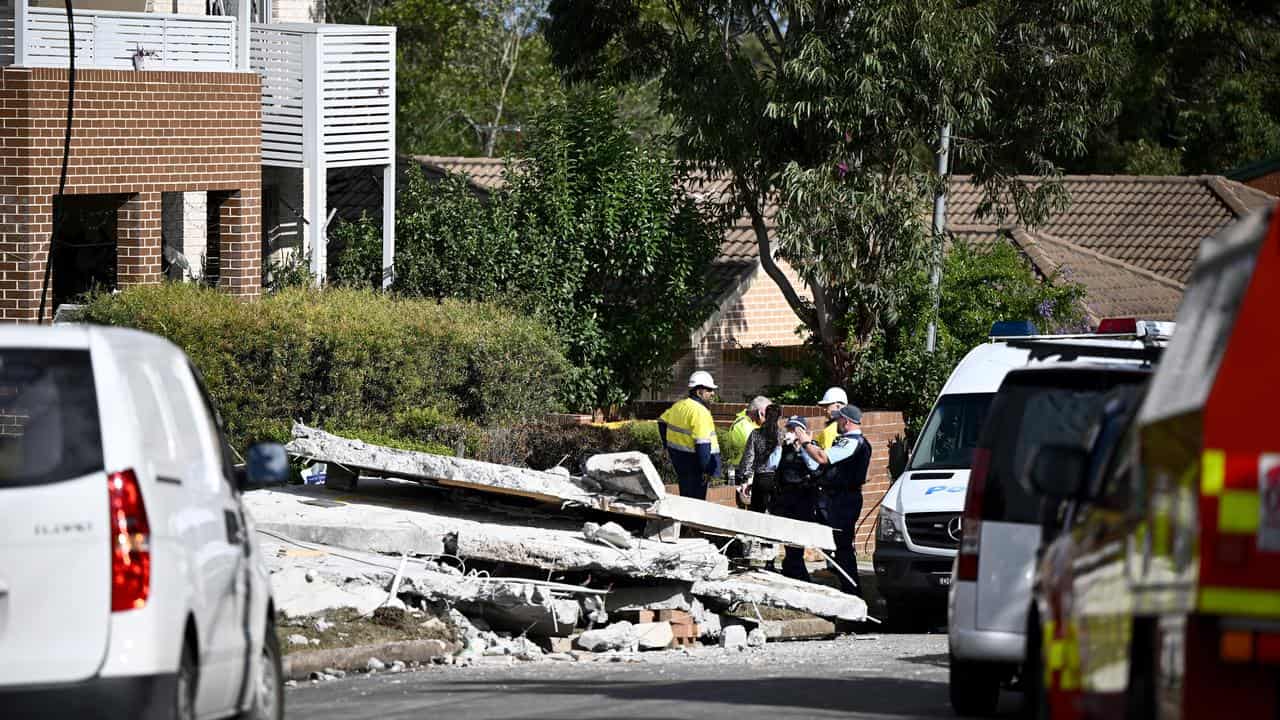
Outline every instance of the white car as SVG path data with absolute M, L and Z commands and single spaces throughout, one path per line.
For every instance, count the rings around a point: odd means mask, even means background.
M 0 326 L 0 709 L 2 717 L 283 718 L 282 674 L 267 573 L 240 498 L 246 485 L 282 482 L 288 461 L 280 445 L 258 445 L 250 450 L 248 469 L 235 468 L 215 410 L 187 356 L 168 341 L 138 331 L 75 325 L 54 327 Z

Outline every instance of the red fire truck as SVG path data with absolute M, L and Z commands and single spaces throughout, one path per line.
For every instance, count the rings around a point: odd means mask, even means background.
M 1092 447 L 1041 446 L 1028 467 L 1028 479 L 1046 497 L 1061 502 L 1062 531 L 1045 549 L 1037 571 L 1025 680 L 1043 715 L 1055 718 L 1280 718 L 1280 213 L 1274 208 L 1248 217 L 1205 242 L 1178 314 L 1176 332 L 1143 398 L 1129 413 L 1098 421 L 1124 424 L 1121 432 L 1109 433 L 1101 426 Z

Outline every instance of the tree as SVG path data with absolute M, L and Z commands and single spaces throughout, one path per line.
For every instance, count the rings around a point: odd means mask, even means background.
M 572 78 L 659 78 L 665 108 L 676 119 L 680 154 L 707 169 L 732 174 L 737 204 L 751 217 L 762 265 L 821 348 L 829 379 L 841 382 L 877 332 L 895 321 L 907 284 L 898 273 L 915 274 L 939 246 L 925 221 L 930 195 L 942 182 L 933 174 L 931 150 L 944 123 L 953 125 L 957 160 L 987 191 L 983 209 L 1000 215 L 1015 211 L 1024 223 L 1034 224 L 1063 202 L 1056 159 L 1082 154 L 1089 132 L 1116 111 L 1112 89 L 1129 64 L 1133 31 L 1143 21 L 1143 0 L 732 0 L 726 1 L 552 0 L 546 32 L 555 63 Z M 783 204 L 776 247 L 766 221 L 769 203 L 776 198 Z M 777 262 L 780 257 L 796 267 L 805 287 L 793 286 Z M 1026 184 L 1016 173 L 1048 177 L 1048 182 Z
M 1123 82 L 1121 110 L 1115 121 L 1098 129 L 1091 137 L 1088 155 L 1078 159 L 1064 158 L 1064 165 L 1074 171 L 1176 174 L 1217 172 L 1280 153 L 1280 28 L 1280 4 L 1255 0 L 1154 0 L 1149 22 L 1137 35 L 1134 64 Z
M 525 158 L 508 166 L 505 188 L 484 199 L 459 178 L 433 185 L 419 174 L 411 179 L 397 218 L 396 292 L 414 296 L 502 301 L 545 320 L 557 329 L 574 369 L 564 398 L 566 405 L 581 410 L 624 403 L 653 382 L 666 381 L 673 359 L 686 347 L 691 331 L 710 314 L 706 274 L 723 232 L 685 192 L 674 161 L 660 143 L 636 144 L 628 127 L 618 122 L 615 93 L 583 88 L 558 101 L 533 118 Z M 340 230 L 352 261 L 339 260 L 338 279 L 353 284 L 369 284 L 377 278 L 376 252 L 378 229 L 367 222 Z
M 994 321 L 1030 319 L 1045 333 L 1075 332 L 1083 328 L 1085 288 L 1070 279 L 1069 268 L 1049 278 L 1040 278 L 1012 243 L 1003 240 L 986 247 L 955 241 L 946 254 L 942 277 L 937 350 L 933 353 L 925 352 L 925 336 L 931 301 L 928 274 L 921 272 L 906 280 L 901 307 L 902 319 L 890 329 L 877 329 L 847 379 L 847 388 L 855 402 L 871 407 L 901 409 L 912 433 L 921 426 L 949 373 L 969 350 L 985 341 Z M 805 379 L 797 387 L 770 389 L 770 396 L 782 401 L 811 402 L 829 382 L 820 368 L 806 368 Z

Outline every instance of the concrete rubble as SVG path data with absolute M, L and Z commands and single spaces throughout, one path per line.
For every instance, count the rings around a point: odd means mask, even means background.
M 641 453 L 616 453 L 589 457 L 580 478 L 561 468 L 546 472 L 370 445 L 297 425 L 288 448 L 294 456 L 343 468 L 338 486 L 304 485 L 251 491 L 243 496 L 269 565 L 277 609 L 296 626 L 322 633 L 328 629 L 325 612 L 350 607 L 361 617 L 413 613 L 430 632 L 456 641 L 428 649 L 447 647 L 448 662 L 577 661 L 585 654 L 685 648 L 699 640 L 742 649 L 789 636 L 766 622 L 763 628 L 720 613 L 751 605 L 799 611 L 830 620 L 865 621 L 866 603 L 827 586 L 798 582 L 759 568 L 784 545 L 831 549 L 829 528 L 667 494 L 650 459 Z M 387 671 L 411 662 L 439 661 L 427 652 L 400 645 L 375 656 L 321 656 L 290 639 L 301 654 L 291 677 L 334 676 L 330 670 Z
M 797 581 L 775 573 L 760 571 L 753 571 L 722 580 L 699 581 L 693 584 L 692 594 L 726 607 L 743 604 L 782 608 L 835 619 L 857 622 L 867 620 L 867 605 L 862 599 L 830 587 Z
M 296 423 L 287 450 L 294 456 L 338 465 L 379 477 L 395 477 L 530 499 L 563 505 L 567 503 L 621 515 L 679 522 L 689 526 L 733 535 L 741 534 L 801 547 L 835 550 L 831 529 L 824 525 L 763 514 L 695 499 L 663 494 L 654 502 L 642 501 L 601 490 L 609 484 L 601 479 L 604 468 L 598 466 L 596 478 L 566 477 L 562 474 L 432 454 L 388 448 L 337 436 Z M 614 462 L 626 480 L 618 482 L 629 487 L 635 480 L 630 464 Z

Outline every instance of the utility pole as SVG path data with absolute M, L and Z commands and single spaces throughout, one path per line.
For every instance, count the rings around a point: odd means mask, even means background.
M 937 155 L 937 173 L 941 180 L 941 186 L 935 197 L 933 220 L 933 233 L 937 252 L 931 274 L 931 288 L 932 312 L 928 326 L 926 350 L 932 354 L 936 348 L 937 320 L 940 301 L 940 282 L 945 248 L 941 247 L 945 225 L 946 213 L 946 196 L 948 188 L 949 156 L 951 125 L 947 123 L 942 126 L 939 149 Z

